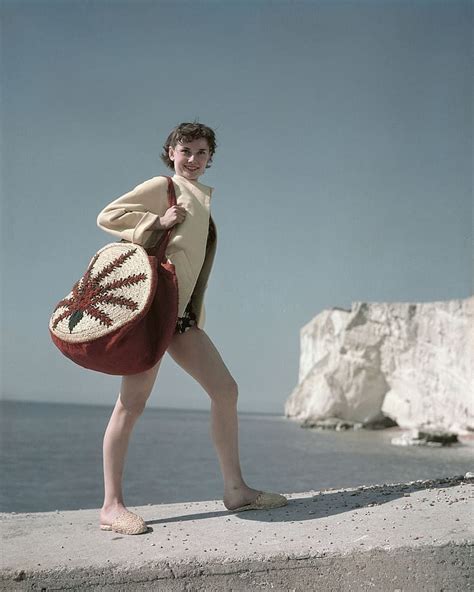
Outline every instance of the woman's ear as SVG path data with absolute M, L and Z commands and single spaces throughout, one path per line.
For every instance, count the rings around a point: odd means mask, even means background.
M 169 148 L 168 155 L 170 160 L 173 161 L 174 161 L 174 149 L 171 145 Z

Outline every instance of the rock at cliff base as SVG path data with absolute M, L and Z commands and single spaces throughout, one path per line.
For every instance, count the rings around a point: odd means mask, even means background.
M 435 431 L 415 430 L 410 433 L 405 433 L 398 437 L 392 439 L 391 442 L 393 445 L 404 446 L 449 446 L 459 442 L 457 434 L 450 432 L 444 432 L 439 430 Z

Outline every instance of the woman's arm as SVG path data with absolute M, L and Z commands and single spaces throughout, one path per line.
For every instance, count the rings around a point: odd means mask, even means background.
M 160 217 L 164 215 L 169 207 L 167 191 L 168 185 L 166 177 L 155 177 L 142 183 L 109 204 L 100 212 L 97 218 L 97 225 L 104 230 L 122 239 L 135 243 L 143 245 L 150 239 L 153 232 L 164 228 L 160 222 Z

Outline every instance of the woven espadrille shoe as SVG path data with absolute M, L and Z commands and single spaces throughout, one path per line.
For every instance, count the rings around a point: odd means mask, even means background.
M 261 491 L 253 502 L 249 504 L 244 505 L 229 511 L 236 512 L 251 510 L 258 510 L 271 509 L 281 507 L 287 505 L 288 501 L 286 497 L 280 494 L 276 493 L 265 492 Z
M 122 534 L 135 535 L 147 532 L 148 528 L 144 520 L 136 514 L 127 510 L 125 510 L 118 515 L 114 520 L 111 525 L 100 524 L 100 529 L 102 530 L 113 531 Z

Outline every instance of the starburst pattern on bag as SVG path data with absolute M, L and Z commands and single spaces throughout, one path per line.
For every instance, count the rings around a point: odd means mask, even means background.
M 64 339 L 66 330 L 72 341 L 78 341 L 82 338 L 90 338 L 94 335 L 105 333 L 120 326 L 124 321 L 130 319 L 130 311 L 140 312 L 146 304 L 146 297 L 151 279 L 151 270 L 147 256 L 142 248 L 118 243 L 105 247 L 93 257 L 85 273 L 74 285 L 71 292 L 58 303 L 51 318 L 50 327 L 53 332 L 60 333 Z M 76 338 L 72 334 L 77 327 Z

